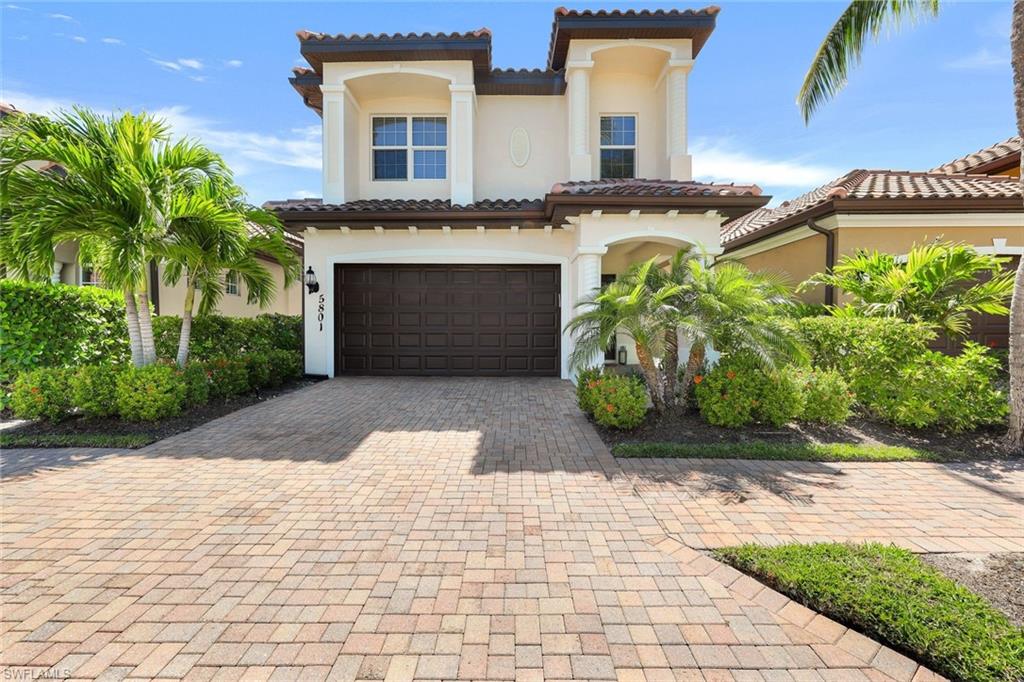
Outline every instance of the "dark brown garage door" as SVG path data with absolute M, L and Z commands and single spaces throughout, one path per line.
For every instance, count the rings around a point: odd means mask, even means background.
M 335 273 L 336 291 L 335 374 L 404 375 L 516 375 L 559 376 L 560 308 L 560 280 L 558 266 L 516 265 L 337 265 Z

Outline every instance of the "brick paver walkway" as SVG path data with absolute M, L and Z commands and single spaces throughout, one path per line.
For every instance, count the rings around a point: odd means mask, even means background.
M 906 658 L 805 608 L 685 546 L 637 491 L 636 471 L 627 477 L 574 406 L 569 384 L 555 380 L 349 379 L 321 383 L 135 452 L 82 458 L 63 455 L 14 467 L 3 483 L 0 659 L 6 676 L 36 674 L 76 678 L 343 679 L 903 680 L 932 677 Z
M 847 541 L 893 542 L 916 552 L 985 552 L 1024 551 L 1024 461 L 1000 461 L 954 464 L 914 463 L 820 463 L 725 460 L 622 459 L 621 466 L 667 531 L 678 535 L 688 546 L 700 548 L 725 546 L 748 542 L 775 544 L 784 542 Z

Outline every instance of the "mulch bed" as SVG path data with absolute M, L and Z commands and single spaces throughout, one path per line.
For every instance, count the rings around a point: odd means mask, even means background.
M 58 423 L 37 420 L 3 430 L 3 436 L 34 436 L 74 434 L 79 435 L 140 435 L 149 438 L 151 443 L 182 432 L 190 430 L 205 423 L 239 410 L 314 384 L 316 380 L 304 379 L 289 383 L 279 388 L 235 397 L 223 402 L 213 402 L 189 410 L 178 416 L 154 422 L 127 422 L 115 417 L 89 419 L 81 417 L 74 417 Z M 6 409 L 0 416 L 5 421 L 14 418 Z
M 962 584 L 985 598 L 996 608 L 1001 611 L 1017 626 L 1024 627 L 1024 552 L 973 555 L 953 554 L 927 554 L 920 557 L 944 574 Z
M 856 417 L 839 426 L 820 426 L 798 423 L 777 427 L 754 425 L 745 428 L 733 429 L 713 426 L 705 422 L 695 409 L 673 408 L 660 415 L 650 412 L 643 423 L 633 431 L 620 431 L 593 424 L 609 447 L 622 443 L 653 443 L 657 442 L 700 443 L 742 443 L 754 441 L 764 441 L 776 443 L 855 443 L 915 447 L 959 459 L 987 458 L 1001 454 L 1005 428 L 988 428 L 968 433 L 952 434 L 930 429 L 917 430 L 900 428 Z

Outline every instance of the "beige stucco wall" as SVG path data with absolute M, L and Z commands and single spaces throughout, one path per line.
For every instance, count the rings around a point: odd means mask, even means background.
M 474 192 L 476 198 L 540 198 L 555 184 L 568 178 L 568 155 L 566 143 L 566 115 L 564 98 L 559 96 L 479 96 L 477 100 L 477 121 L 475 141 L 475 166 L 476 172 Z M 525 165 L 518 167 L 512 161 L 510 147 L 512 132 L 519 127 L 526 131 L 530 151 Z
M 913 245 L 927 243 L 934 240 L 964 242 L 973 246 L 991 247 L 994 239 L 1005 239 L 1008 246 L 1024 246 L 1024 223 L 1015 226 L 1007 224 L 1001 226 L 983 227 L 936 226 L 928 227 L 901 226 L 897 227 L 841 227 L 837 232 L 837 250 L 840 255 L 848 255 L 859 249 L 873 249 L 883 252 L 898 254 L 906 254 Z
M 239 294 L 235 295 L 224 293 L 217 308 L 217 314 L 234 317 L 253 317 L 265 313 L 274 313 L 292 315 L 301 315 L 301 283 L 295 283 L 285 290 L 283 269 L 276 263 L 264 261 L 263 265 L 272 273 L 277 284 L 277 292 L 272 303 L 264 308 L 247 302 L 247 291 L 244 280 L 239 280 Z M 159 290 L 160 314 L 181 316 L 183 311 L 185 292 L 185 285 L 179 281 L 177 285 L 169 286 L 161 282 Z M 164 274 L 162 265 L 159 269 L 161 278 Z M 197 296 L 196 311 L 200 308 Z
M 826 240 L 823 235 L 813 235 L 804 239 L 738 259 L 751 270 L 757 272 L 761 271 L 782 273 L 794 288 L 813 275 L 825 269 L 825 248 Z M 816 287 L 797 294 L 799 299 L 809 303 L 824 303 L 824 287 Z

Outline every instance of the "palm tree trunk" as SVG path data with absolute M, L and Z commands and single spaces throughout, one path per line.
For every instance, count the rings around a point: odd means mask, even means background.
M 194 302 L 196 289 L 194 281 L 188 281 L 186 291 L 176 361 L 179 367 L 185 368 L 188 358 L 193 315 Z
M 694 342 L 691 346 L 680 389 L 683 396 L 688 395 L 690 387 L 697 373 L 703 365 L 706 357 L 706 349 L 704 344 L 700 342 Z
M 143 356 L 138 313 L 134 291 L 125 288 L 124 292 L 126 324 L 128 333 L 132 364 L 136 367 L 142 366 L 143 362 Z
M 1010 307 L 1009 336 L 1010 412 L 1008 436 L 1008 445 L 1012 452 L 1024 454 L 1024 256 L 1016 270 L 1015 283 Z M 1011 62 L 1013 70 L 1014 95 L 1018 134 L 1024 136 L 1024 0 L 1014 0 L 1011 35 Z M 1024 169 L 1024 154 L 1022 156 L 1020 168 Z M 1024 174 L 1020 178 L 1024 189 Z
M 677 401 L 676 391 L 679 360 L 678 335 L 678 329 L 674 327 L 665 332 L 665 351 L 663 363 L 664 377 L 664 401 L 668 407 L 674 406 Z
M 636 343 L 636 350 L 639 364 L 642 372 L 648 385 L 648 389 L 655 411 L 659 412 L 663 412 L 665 407 L 662 391 L 661 383 L 658 370 L 648 349 L 644 344 Z
M 156 360 L 156 354 L 148 289 L 148 284 L 144 283 L 138 294 L 138 310 L 139 326 L 142 351 L 143 365 L 155 364 Z

